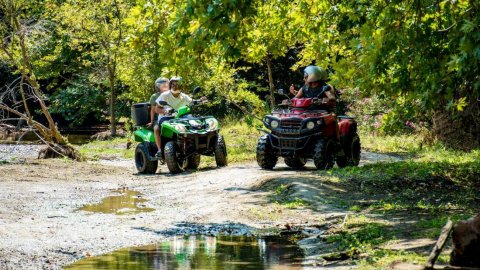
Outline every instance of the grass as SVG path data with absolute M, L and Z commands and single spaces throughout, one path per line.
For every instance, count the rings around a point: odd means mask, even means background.
M 88 159 L 94 160 L 103 159 L 116 159 L 120 158 L 127 159 L 133 159 L 135 146 L 134 145 L 128 150 L 126 146 L 128 141 L 128 137 L 120 137 L 109 140 L 103 141 L 92 141 L 86 144 L 80 145 L 79 148 L 80 152 Z
M 357 222 L 355 230 L 348 226 L 339 232 L 333 232 L 329 240 L 335 242 L 339 250 L 348 251 L 354 250 L 358 253 L 364 253 L 357 262 L 360 269 L 383 269 L 395 262 L 424 263 L 428 255 L 426 250 L 402 251 L 382 248 L 382 244 L 402 239 L 412 240 L 420 238 L 436 239 L 449 218 L 454 221 L 466 219 L 480 212 L 480 149 L 467 153 L 447 149 L 440 144 L 428 147 L 419 147 L 420 140 L 414 136 L 382 137 L 372 137 L 362 136 L 362 144 L 373 150 L 386 153 L 408 153 L 405 159 L 395 162 L 370 164 L 360 167 L 340 169 L 336 167 L 327 173 L 330 182 L 348 191 L 331 202 L 360 215 L 379 215 L 385 220 L 402 219 L 408 224 L 394 224 L 390 227 L 377 224 L 373 221 L 365 221 Z M 448 262 L 448 254 L 443 254 L 439 261 L 444 263 Z
M 227 145 L 227 149 L 229 161 L 234 163 L 238 162 L 253 161 L 255 160 L 255 156 L 258 139 L 263 133 L 252 127 L 243 122 L 237 122 L 233 124 L 228 124 L 222 128 L 221 133 L 224 137 Z
M 227 124 L 221 128 L 221 133 L 224 137 L 227 145 L 228 158 L 230 163 L 234 163 L 250 161 L 254 161 L 257 141 L 261 134 L 261 132 L 250 126 L 242 122 L 237 122 L 233 124 Z M 93 160 L 104 159 L 133 159 L 136 142 L 132 142 L 132 146 L 130 149 L 126 149 L 127 142 L 129 141 L 129 137 L 121 137 L 110 140 L 102 141 L 93 141 L 79 146 L 80 152 L 89 159 Z M 215 162 L 212 157 L 202 157 L 204 165 L 213 166 Z M 233 123 L 233 119 L 232 121 L 225 121 L 228 123 Z
M 408 153 L 412 154 L 421 151 L 423 147 L 422 144 L 422 139 L 420 136 L 412 135 L 398 135 L 392 136 L 388 135 L 382 136 L 372 136 L 372 135 L 362 131 L 361 130 L 359 136 L 360 136 L 362 145 L 362 149 L 374 152 L 381 153 Z

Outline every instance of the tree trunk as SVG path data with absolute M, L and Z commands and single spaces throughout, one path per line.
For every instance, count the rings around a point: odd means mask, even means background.
M 115 69 L 114 64 L 109 64 L 108 68 L 109 76 L 110 96 L 110 127 L 111 137 L 116 136 L 116 117 L 115 112 L 116 102 L 115 81 Z
M 275 105 L 274 87 L 272 69 L 271 56 L 272 55 L 268 54 L 267 59 L 268 77 L 269 82 L 270 98 L 271 108 L 273 109 Z

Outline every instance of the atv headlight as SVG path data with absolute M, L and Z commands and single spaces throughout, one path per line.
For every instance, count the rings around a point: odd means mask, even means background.
M 272 120 L 270 124 L 272 128 L 277 128 L 279 126 L 279 122 L 275 120 Z
M 187 131 L 186 127 L 184 127 L 186 126 L 182 124 L 178 124 L 174 126 L 176 127 L 175 128 L 178 132 L 182 133 L 186 133 Z
M 217 120 L 212 118 L 209 118 L 204 121 L 207 123 L 209 129 L 212 130 L 218 129 L 218 122 Z
M 307 129 L 313 129 L 315 127 L 315 123 L 311 121 L 308 121 L 306 125 Z
M 190 120 L 188 121 L 190 125 L 191 126 L 195 128 L 197 128 L 202 127 L 202 123 L 200 121 L 196 120 Z

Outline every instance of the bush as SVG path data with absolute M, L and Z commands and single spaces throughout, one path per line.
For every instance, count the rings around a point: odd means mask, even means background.
M 107 111 L 108 107 L 102 90 L 91 86 L 84 82 L 80 82 L 80 83 L 70 86 L 65 89 L 61 89 L 51 96 L 50 113 L 60 114 L 68 123 L 68 127 L 79 126 L 93 122 L 98 122 L 102 120 L 102 115 L 103 111 Z

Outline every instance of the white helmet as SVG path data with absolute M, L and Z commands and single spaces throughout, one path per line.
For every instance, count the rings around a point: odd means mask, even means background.
M 177 76 L 175 76 L 171 78 L 170 81 L 170 89 L 172 86 L 172 82 L 179 82 L 181 81 L 181 77 Z
M 326 81 L 328 78 L 327 72 L 323 69 L 317 66 L 309 66 L 305 68 L 304 73 L 304 77 L 306 78 L 306 82 L 311 83 L 311 82 L 322 81 Z
M 165 77 L 160 77 L 156 79 L 155 84 L 155 88 L 156 90 L 160 90 L 160 86 L 165 83 L 169 83 L 169 79 Z

